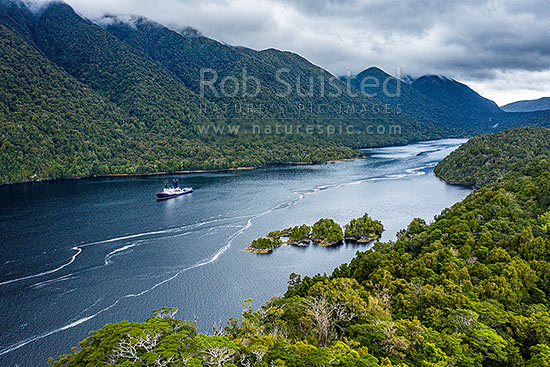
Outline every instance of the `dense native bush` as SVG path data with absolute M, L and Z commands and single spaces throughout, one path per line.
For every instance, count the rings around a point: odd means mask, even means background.
M 529 127 L 509 130 L 489 135 L 478 136 L 471 139 L 446 158 L 439 162 L 434 171 L 441 178 L 449 182 L 480 187 L 493 183 L 507 177 L 515 176 L 520 172 L 531 162 L 535 159 L 549 158 L 550 154 L 550 129 L 541 127 Z
M 445 210 L 431 224 L 417 218 L 399 234 L 395 242 L 377 243 L 373 249 L 357 253 L 350 263 L 341 265 L 329 276 L 302 277 L 292 274 L 286 295 L 272 299 L 256 312 L 247 307 L 240 318 L 229 320 L 226 328 L 209 335 L 198 334 L 193 324 L 174 319 L 172 309 L 161 310 L 144 323 L 120 323 L 107 325 L 84 340 L 73 354 L 63 356 L 54 364 L 61 366 L 96 366 L 113 365 L 136 366 L 186 365 L 193 366 L 441 366 L 547 366 L 550 355 L 550 238 L 550 163 L 541 159 L 532 161 L 506 178 L 475 191 L 462 201 Z M 330 220 L 322 220 L 312 230 L 336 240 L 342 236 Z
M 344 235 L 347 240 L 360 240 L 365 239 L 378 238 L 382 234 L 383 230 L 383 226 L 381 222 L 371 219 L 366 213 L 363 217 L 351 220 L 350 223 L 345 226 L 345 230 Z

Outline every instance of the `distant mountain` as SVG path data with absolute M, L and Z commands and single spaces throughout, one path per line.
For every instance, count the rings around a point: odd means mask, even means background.
M 376 67 L 371 67 L 356 75 L 341 77 L 343 81 L 350 84 L 354 89 L 367 95 L 374 99 L 401 111 L 421 121 L 428 122 L 443 130 L 449 136 L 469 136 L 523 126 L 538 125 L 546 126 L 550 118 L 538 112 L 522 113 L 507 113 L 503 111 L 492 101 L 483 97 L 465 85 L 447 77 L 434 75 L 426 75 L 415 79 L 409 76 L 404 81 L 394 77 Z
M 511 103 L 500 107 L 503 110 L 507 112 L 532 112 L 537 111 L 550 110 L 550 97 L 544 97 L 534 100 L 524 100 Z
M 497 114 L 502 112 L 496 103 L 488 99 L 483 97 L 466 85 L 444 76 L 434 75 L 426 75 L 418 78 L 410 85 L 421 93 L 442 104 L 464 112 L 466 114 L 477 114 L 486 115 Z
M 357 90 L 394 108 L 399 109 L 421 121 L 428 121 L 444 130 L 450 135 L 456 134 L 460 136 L 476 134 L 482 131 L 488 131 L 493 125 L 486 116 L 487 113 L 483 113 L 481 119 L 479 114 L 467 114 L 460 108 L 456 108 L 456 104 L 444 100 L 440 101 L 414 88 L 416 79 L 408 77 L 406 82 L 390 75 L 377 67 L 371 67 L 354 76 L 350 77 L 340 77 L 343 81 L 348 82 Z M 419 79 L 425 80 L 426 76 Z
M 454 110 L 458 116 L 463 116 L 465 123 L 470 124 L 478 134 L 484 132 L 494 132 L 507 129 L 533 125 L 542 126 L 547 126 L 550 122 L 550 116 L 546 115 L 541 111 L 531 112 L 506 112 L 499 108 L 495 102 L 483 97 L 466 85 L 449 78 L 443 76 L 433 75 L 425 75 L 415 80 L 411 85 L 415 89 L 433 100 Z

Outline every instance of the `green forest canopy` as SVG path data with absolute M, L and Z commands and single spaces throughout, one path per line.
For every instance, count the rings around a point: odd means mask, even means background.
M 147 365 L 228 366 L 521 366 L 535 367 L 548 366 L 550 359 L 550 161 L 539 157 L 513 171 L 510 177 L 491 182 L 443 212 L 430 225 L 421 219 L 414 219 L 407 229 L 400 232 L 395 242 L 377 243 L 373 249 L 358 253 L 349 264 L 343 264 L 330 275 L 303 277 L 292 274 L 286 295 L 271 299 L 258 312 L 246 307 L 241 317 L 229 320 L 227 327 L 210 335 L 200 334 L 193 323 L 174 319 L 174 310 L 160 310 L 144 323 L 122 322 L 105 326 L 80 343 L 80 349 L 59 358 L 55 366 L 103 366 L 107 365 L 143 366 Z M 485 137 L 493 144 L 492 138 L 508 143 L 501 134 Z M 501 176 L 484 167 L 492 179 Z M 531 134 L 530 130 L 519 130 L 513 134 Z M 489 161 L 494 162 L 500 153 L 496 151 Z
M 541 127 L 529 127 L 509 130 L 490 135 L 478 136 L 471 139 L 437 164 L 434 171 L 437 176 L 449 182 L 481 187 L 508 177 L 516 175 L 537 157 L 547 159 L 550 155 L 550 129 Z

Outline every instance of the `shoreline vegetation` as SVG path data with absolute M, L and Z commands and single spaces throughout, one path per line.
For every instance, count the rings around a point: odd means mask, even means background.
M 254 166 L 244 166 L 223 168 L 168 171 L 137 173 L 117 173 L 97 174 L 69 177 L 45 178 L 3 183 L 0 183 L 0 187 L 5 186 L 34 183 L 48 182 L 70 180 L 79 180 L 106 177 L 140 177 L 200 173 L 208 173 L 225 172 L 242 171 L 266 168 L 271 166 L 316 165 L 341 162 L 348 162 L 367 158 L 361 151 L 361 149 L 371 149 L 370 147 L 356 149 L 362 154 L 360 156 L 348 158 L 334 159 L 323 161 L 306 161 L 286 162 L 270 163 Z M 412 140 L 405 143 L 399 143 L 376 146 L 371 148 L 382 148 L 402 146 L 424 142 L 432 141 L 435 139 L 428 139 L 426 140 Z M 450 182 L 436 175 L 439 178 L 449 184 L 454 185 L 467 186 L 473 187 L 472 185 Z M 453 136 L 446 138 L 436 139 L 434 140 L 455 139 L 471 139 L 468 137 Z
M 179 171 L 152 172 L 148 173 L 122 173 L 96 174 L 85 176 L 35 179 L 26 181 L 2 183 L 0 187 L 5 186 L 24 184 L 56 181 L 73 180 L 81 180 L 106 177 L 137 177 L 152 176 L 175 175 L 182 175 L 200 173 L 209 173 L 224 172 L 243 171 L 259 169 L 274 166 L 290 166 L 313 165 L 317 165 L 341 162 L 346 162 L 365 159 L 365 154 L 360 156 L 352 158 L 346 158 L 330 160 L 318 162 L 311 161 L 307 162 L 291 162 L 271 163 L 255 166 L 232 167 L 228 168 L 210 169 L 183 170 Z
M 324 218 L 319 220 L 311 227 L 305 224 L 280 230 L 270 231 L 267 236 L 256 239 L 244 250 L 260 254 L 272 253 L 274 249 L 285 245 L 300 246 L 308 246 L 312 244 L 325 247 L 335 246 L 344 243 L 356 243 L 365 244 L 379 239 L 384 229 L 381 222 L 370 218 L 367 213 L 360 218 L 352 219 L 349 224 L 344 226 L 344 231 L 334 220 Z
M 434 173 L 437 178 L 443 182 L 449 185 L 462 187 L 467 188 L 472 190 L 476 190 L 480 188 L 475 185 L 476 184 L 470 184 L 452 181 L 450 181 L 442 177 L 441 177 Z

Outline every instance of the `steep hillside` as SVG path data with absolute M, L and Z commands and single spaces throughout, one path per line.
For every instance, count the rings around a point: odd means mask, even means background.
M 82 82 L 86 84 L 123 109 L 129 114 L 138 118 L 156 132 L 164 131 L 169 135 L 177 134 L 190 135 L 192 119 L 196 119 L 201 104 L 209 103 L 183 86 L 168 72 L 152 60 L 137 52 L 96 25 L 78 16 L 68 5 L 61 3 L 52 3 L 37 20 L 34 30 L 36 43 L 46 56 Z
M 19 35 L 0 24 L 0 107 L 0 183 L 13 182 L 26 180 L 33 176 L 54 178 L 112 172 L 113 166 L 118 167 L 123 166 L 136 157 L 129 154 L 128 145 L 124 137 L 135 133 L 135 126 L 114 106 L 45 58 Z
M 478 134 L 483 133 L 487 133 L 509 128 L 521 126 L 521 122 L 534 117 L 534 115 L 516 114 L 507 114 L 498 107 L 495 102 L 481 96 L 476 92 L 467 86 L 461 83 L 443 76 L 435 75 L 425 75 L 414 80 L 411 85 L 414 89 L 430 98 L 437 103 L 445 106 L 453 111 L 455 115 L 461 117 L 463 126 L 470 126 L 470 131 L 474 131 Z
M 539 127 L 529 127 L 509 130 L 489 135 L 474 137 L 440 162 L 434 169 L 435 174 L 446 181 L 459 184 L 472 185 L 479 187 L 485 186 L 521 172 L 529 163 L 536 159 L 550 159 L 550 129 Z
M 188 29 L 179 33 L 144 17 L 132 16 L 106 16 L 96 21 L 98 24 L 127 44 L 143 52 L 164 66 L 182 81 L 186 87 L 198 94 L 200 93 L 200 68 L 212 69 L 218 72 L 221 77 L 227 75 L 236 63 L 240 62 L 243 56 L 236 47 L 229 46 L 203 36 L 197 32 L 192 32 Z M 210 88 L 204 90 L 211 96 Z
M 478 133 L 482 130 L 488 128 L 483 124 L 480 128 L 477 115 L 472 116 L 464 114 L 462 110 L 440 103 L 428 96 L 418 91 L 409 84 L 390 75 L 376 67 L 371 67 L 358 74 L 350 77 L 340 77 L 344 82 L 348 83 L 358 91 L 364 94 L 369 95 L 371 99 L 375 99 L 391 106 L 395 109 L 399 109 L 421 121 L 429 121 L 440 128 L 444 130 L 450 135 L 455 134 L 459 136 Z
M 270 49 L 259 51 L 241 47 L 228 46 L 189 31 L 178 33 L 144 18 L 134 18 L 106 17 L 98 22 L 107 30 L 129 45 L 143 52 L 168 69 L 188 87 L 197 93 L 201 93 L 201 69 L 208 68 L 215 72 L 205 74 L 205 81 L 212 81 L 212 87 L 206 86 L 202 89 L 206 98 L 218 105 L 230 106 L 228 114 L 232 120 L 257 120 L 263 122 L 280 122 L 287 125 L 308 123 L 319 124 L 348 125 L 354 128 L 355 134 L 337 134 L 331 140 L 354 147 L 374 146 L 444 136 L 443 129 L 435 126 L 429 121 L 421 120 L 395 109 L 385 112 L 380 100 L 365 98 L 354 93 L 348 93 L 346 85 L 328 72 L 312 64 L 297 54 Z M 402 133 L 398 135 L 382 134 L 367 134 L 366 129 L 368 125 L 382 126 L 399 125 Z M 236 95 L 226 96 L 222 93 L 224 77 L 236 80 L 240 88 Z M 232 106 L 251 106 L 252 112 L 247 114 L 237 113 Z M 256 95 L 256 85 L 260 86 Z M 244 82 L 247 87 L 245 96 Z
M 66 4 L 54 3 L 35 16 L 17 1 L 1 0 L 0 22 L 3 26 L 1 59 L 4 84 L 0 84 L 2 95 L 2 152 L 0 184 L 38 179 L 87 176 L 93 174 L 158 172 L 255 166 L 273 163 L 312 162 L 358 157 L 360 152 L 314 136 L 297 135 L 279 136 L 274 135 L 248 136 L 244 132 L 201 133 L 197 130 L 204 122 L 198 112 L 200 106 L 215 110 L 212 104 L 189 90 L 170 72 L 150 58 L 120 41 L 96 25 L 79 17 Z M 209 122 L 228 128 L 223 112 L 213 111 Z
M 34 42 L 32 34 L 32 30 L 34 21 L 34 17 L 30 10 L 19 0 L 0 0 L 0 23 L 11 29 L 15 32 L 27 42 L 32 45 Z
M 530 126 L 534 125 L 545 126 L 550 123 L 550 118 L 540 112 L 522 112 L 506 113 L 498 108 L 494 102 L 482 97 L 465 85 L 445 77 L 428 75 L 415 79 L 405 75 L 404 80 L 400 80 L 375 67 L 371 67 L 354 76 L 340 78 L 348 83 L 357 91 L 407 114 L 421 121 L 429 122 L 441 129 L 449 136 L 470 136 L 524 126 Z
M 550 110 L 550 97 L 544 97 L 534 100 L 526 100 L 514 102 L 500 107 L 503 110 L 507 112 L 530 112 L 539 111 Z
M 411 86 L 419 92 L 444 105 L 452 107 L 457 110 L 461 110 L 468 114 L 478 114 L 482 115 L 497 114 L 502 112 L 496 103 L 479 95 L 479 94 L 467 86 L 454 80 L 443 76 L 433 75 L 425 75 L 414 80 Z

